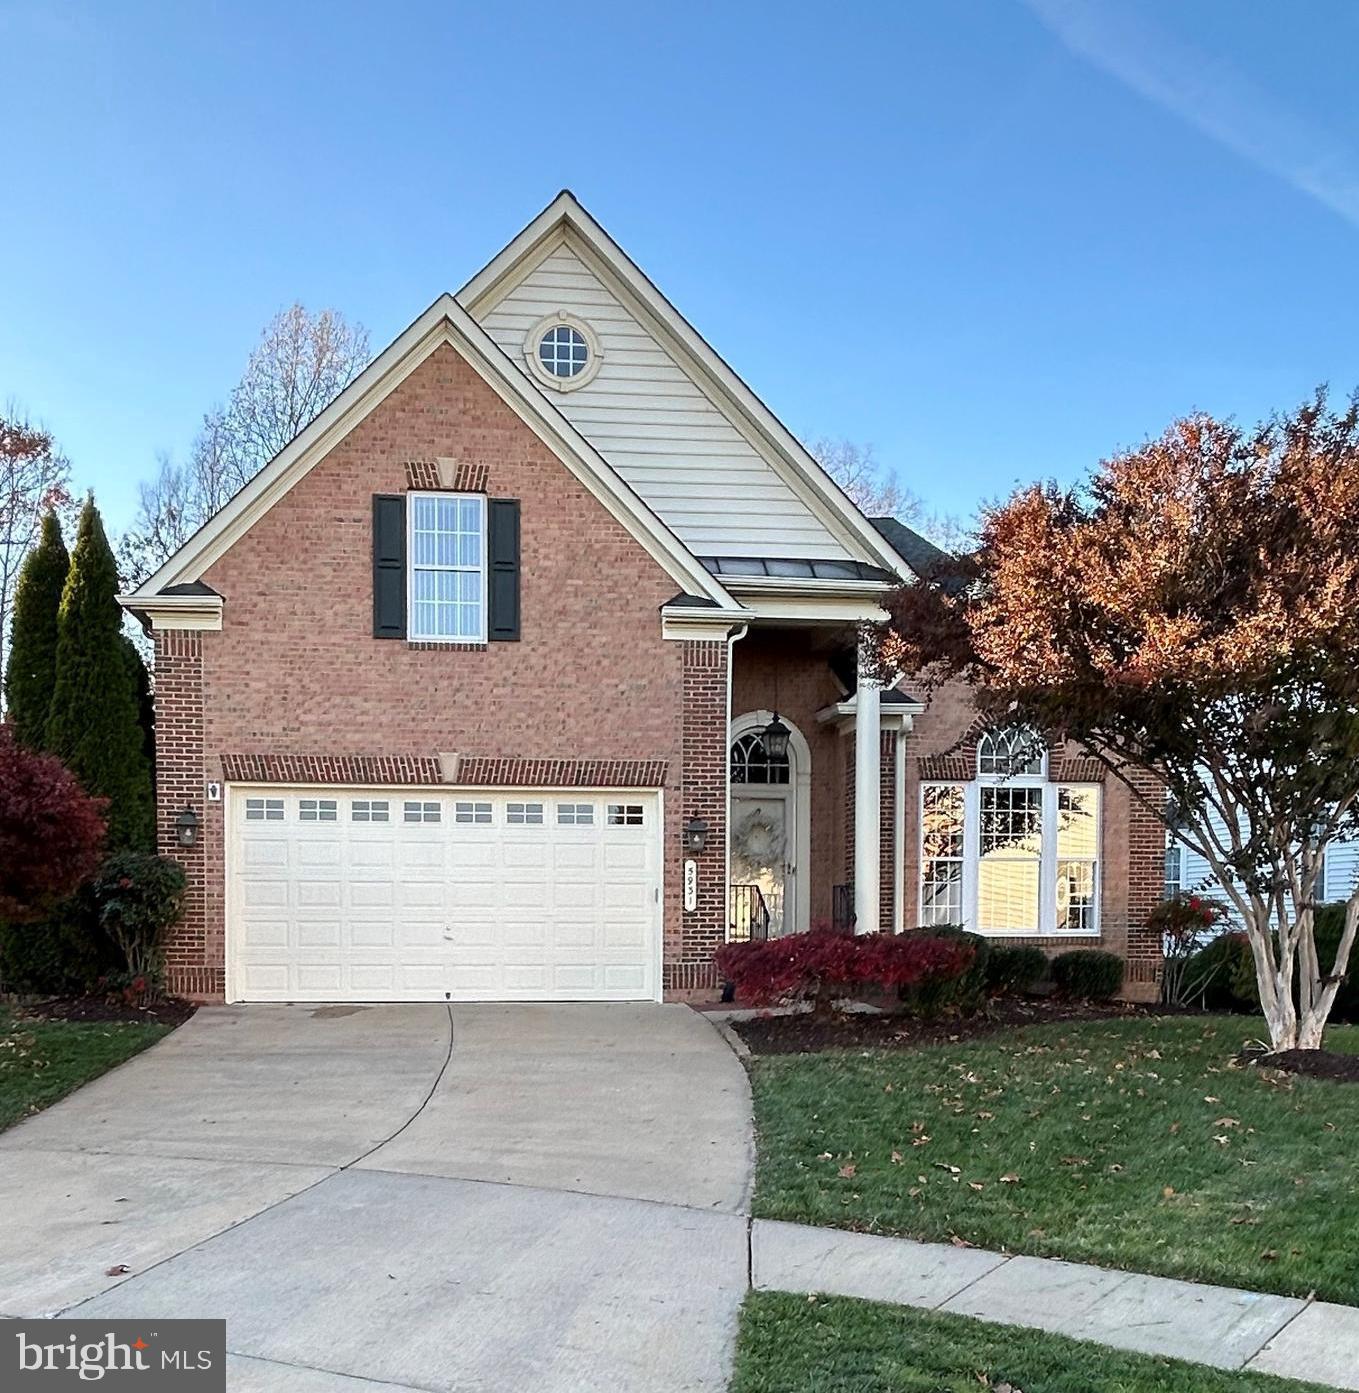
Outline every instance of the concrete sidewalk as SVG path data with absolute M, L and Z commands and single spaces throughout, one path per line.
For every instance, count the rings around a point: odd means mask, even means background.
M 955 1313 L 993 1322 L 1035 1328 L 1136 1352 L 1168 1356 L 1229 1370 L 1249 1369 L 1359 1391 L 1359 1309 L 1035 1258 L 757 1219 L 751 1228 L 751 1280 L 755 1289 L 840 1295 Z

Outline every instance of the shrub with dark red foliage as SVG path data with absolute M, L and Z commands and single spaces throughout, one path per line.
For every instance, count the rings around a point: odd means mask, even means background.
M 71 895 L 97 869 L 104 841 L 106 800 L 88 796 L 68 769 L 54 756 L 34 753 L 18 745 L 9 724 L 0 724 L 0 920 L 18 923 L 40 920 L 60 901 Z
M 724 977 L 734 985 L 737 1000 L 756 1005 L 810 1001 L 818 1011 L 829 1009 L 831 1003 L 861 986 L 887 991 L 961 977 L 972 964 L 973 950 L 964 943 L 914 933 L 850 935 L 817 928 L 809 932 L 760 941 L 726 944 L 716 952 L 717 964 Z

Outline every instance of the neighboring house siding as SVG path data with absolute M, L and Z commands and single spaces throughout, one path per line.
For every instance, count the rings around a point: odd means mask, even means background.
M 1165 890 L 1168 894 L 1178 888 L 1183 893 L 1196 893 L 1220 900 L 1226 907 L 1231 918 L 1236 922 L 1240 917 L 1206 859 L 1196 852 L 1176 843 L 1175 861 L 1167 865 Z M 1333 842 L 1326 852 L 1322 882 L 1318 896 L 1324 903 L 1346 900 L 1359 884 L 1359 841 Z M 1222 827 L 1220 819 L 1214 818 L 1215 825 Z
M 696 555 L 768 556 L 839 559 L 848 555 L 844 547 L 670 356 L 662 346 L 571 247 L 562 242 L 482 318 L 483 327 L 522 370 L 527 333 L 545 316 L 564 310 L 584 320 L 598 336 L 603 352 L 602 366 L 593 380 L 575 391 L 546 394 Z
M 680 843 L 684 645 L 662 639 L 657 609 L 675 593 L 675 583 L 449 346 L 429 358 L 209 568 L 203 579 L 225 597 L 222 631 L 158 638 L 157 698 L 168 737 L 158 741 L 163 845 L 173 841 L 172 815 L 185 799 L 203 811 L 202 786 L 244 766 L 226 757 L 365 757 L 401 770 L 401 761 L 455 753 L 480 782 L 517 783 L 533 761 L 571 761 L 569 783 L 596 769 L 602 782 L 613 782 L 620 768 L 663 779 L 666 954 L 685 947 L 680 905 Z M 471 650 L 372 637 L 371 496 L 406 489 L 408 462 L 442 457 L 485 464 L 489 493 L 522 502 L 522 638 Z M 191 914 L 169 945 L 171 986 L 201 996 L 221 993 L 223 831 L 220 804 L 208 806 L 191 867 Z

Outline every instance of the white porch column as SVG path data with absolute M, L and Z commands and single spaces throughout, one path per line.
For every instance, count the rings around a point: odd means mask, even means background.
M 866 652 L 866 645 L 861 642 L 859 649 L 857 688 L 855 703 L 854 902 L 856 933 L 877 932 L 880 928 L 880 692 L 873 655 Z

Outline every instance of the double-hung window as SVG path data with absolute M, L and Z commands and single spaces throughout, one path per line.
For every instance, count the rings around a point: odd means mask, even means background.
M 923 782 L 921 787 L 920 918 L 925 924 L 961 924 L 980 933 L 994 936 L 1095 935 L 1098 931 L 1100 786 L 1093 784 L 1050 782 L 1044 743 L 1028 731 L 1007 729 L 985 734 L 978 745 L 974 778 L 967 782 Z
M 409 639 L 420 641 L 480 643 L 487 639 L 486 569 L 486 498 L 479 494 L 413 492 L 408 495 Z

